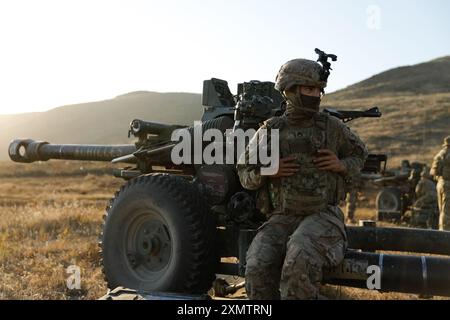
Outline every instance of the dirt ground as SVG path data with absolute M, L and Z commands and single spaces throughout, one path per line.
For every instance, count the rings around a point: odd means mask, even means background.
M 122 185 L 123 181 L 108 175 L 108 171 L 95 164 L 55 162 L 26 166 L 14 165 L 8 162 L 0 164 L 0 299 L 96 299 L 104 295 L 107 290 L 102 274 L 98 244 L 98 237 L 101 230 L 102 218 L 106 204 L 114 192 Z M 409 295 L 394 293 L 380 293 L 357 289 L 332 286 L 325 286 L 324 293 L 332 299 L 418 299 L 417 295 Z M 361 206 L 356 213 L 357 219 L 375 219 L 375 213 L 372 199 L 362 197 Z M 81 290 L 69 290 L 66 284 L 71 274 L 67 272 L 70 266 L 77 266 L 81 272 Z M 243 299 L 245 291 L 241 290 L 234 297 Z M 236 282 L 242 279 L 228 277 L 229 282 Z

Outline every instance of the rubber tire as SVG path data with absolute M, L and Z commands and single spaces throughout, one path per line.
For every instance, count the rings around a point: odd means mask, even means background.
M 399 189 L 395 188 L 383 188 L 378 194 L 376 198 L 376 206 L 377 212 L 398 212 L 402 213 L 402 201 L 401 192 Z M 389 208 L 383 207 L 382 201 L 387 198 L 392 201 L 393 205 L 392 208 Z
M 104 274 L 109 288 L 113 289 L 120 286 L 132 289 L 156 292 L 197 293 L 204 293 L 210 289 L 215 278 L 215 272 L 219 257 L 215 254 L 216 232 L 216 220 L 209 210 L 202 205 L 204 201 L 199 193 L 188 180 L 179 177 L 166 174 L 152 174 L 133 179 L 123 186 L 116 194 L 107 208 L 100 244 Z M 125 226 L 146 210 L 155 210 L 163 217 L 170 235 L 172 251 L 167 267 L 157 279 L 144 280 L 133 271 L 128 260 L 126 250 L 122 242 L 127 233 Z

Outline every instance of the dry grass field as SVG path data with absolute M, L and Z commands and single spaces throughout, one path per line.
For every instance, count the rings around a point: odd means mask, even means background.
M 56 162 L 26 166 L 4 164 L 0 170 L 0 274 L 0 299 L 96 299 L 107 291 L 103 280 L 97 243 L 101 227 L 103 213 L 107 201 L 122 182 L 106 174 L 85 174 L 90 168 L 82 169 L 83 164 L 71 164 L 69 170 L 64 162 Z M 67 289 L 66 280 L 69 276 L 66 272 L 66 268 L 71 265 L 78 265 L 81 269 L 81 290 L 72 291 Z M 65 176 L 51 176 L 65 171 Z M 18 177 L 13 173 L 17 170 Z
M 104 169 L 100 164 L 57 161 L 23 165 L 4 162 L 0 164 L 0 299 L 96 299 L 104 295 L 107 289 L 103 278 L 97 242 L 106 203 L 123 182 L 109 175 L 110 169 Z M 417 299 L 416 295 L 370 292 L 366 290 L 329 286 L 323 290 L 329 297 L 339 299 Z M 81 290 L 68 290 L 66 284 L 67 275 L 66 268 L 75 264 L 81 268 Z M 363 197 L 357 215 L 359 219 L 375 219 L 372 199 Z

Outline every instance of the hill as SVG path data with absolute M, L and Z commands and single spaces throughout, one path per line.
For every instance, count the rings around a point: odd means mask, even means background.
M 447 56 L 427 62 L 411 66 L 404 66 L 392 69 L 373 76 L 365 80 L 335 92 L 331 95 L 334 100 L 338 100 L 359 99 L 373 97 L 389 97 L 407 95 L 426 95 L 435 93 L 450 92 L 450 86 L 450 56 Z
M 397 68 L 383 72 L 368 79 L 331 94 L 326 95 L 322 104 L 341 109 L 355 109 L 362 110 L 377 105 L 383 113 L 382 119 L 359 119 L 348 124 L 365 140 L 371 153 L 386 153 L 389 157 L 389 163 L 396 165 L 404 158 L 413 161 L 421 161 L 430 164 L 435 154 L 440 150 L 443 138 L 450 134 L 450 56 L 449 56 L 416 65 Z
M 48 141 L 52 143 L 85 143 L 98 144 L 121 143 L 133 143 L 132 139 L 127 138 L 129 123 L 134 119 L 140 119 L 159 122 L 181 124 L 192 124 L 194 120 L 200 119 L 202 114 L 201 99 L 200 94 L 182 93 L 162 93 L 139 91 L 119 96 L 113 99 L 60 107 L 46 112 L 0 116 L 0 127 L 2 128 L 0 136 L 0 160 L 8 160 L 7 147 L 12 139 L 20 137 Z
M 450 133 L 450 55 L 417 65 L 400 67 L 383 72 L 346 88 L 325 96 L 322 105 L 342 109 L 366 109 L 374 105 L 379 106 L 384 116 L 380 119 L 358 119 L 349 124 L 367 143 L 371 153 L 387 153 L 393 166 L 398 164 L 402 158 L 430 162 L 439 149 L 443 138 Z M 12 139 L 20 137 L 44 140 L 54 143 L 91 143 L 98 144 L 121 143 L 132 143 L 132 139 L 127 139 L 127 132 L 130 121 L 137 118 L 153 121 L 188 125 L 201 118 L 201 95 L 189 93 L 160 93 L 144 91 L 137 91 L 118 96 L 109 100 L 59 107 L 46 112 L 0 116 L 0 125 L 2 129 L 0 136 L 0 160 L 7 160 L 7 146 Z

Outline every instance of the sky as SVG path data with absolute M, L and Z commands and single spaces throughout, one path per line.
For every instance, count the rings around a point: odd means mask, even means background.
M 450 54 L 450 0 L 323 0 L 319 1 L 289 0 L 163 0 L 73 0 L 0 0 L 0 114 L 43 111 L 63 105 L 108 99 L 131 91 L 186 92 L 201 93 L 203 80 L 214 77 L 228 80 L 231 91 L 235 94 L 237 83 L 252 80 L 273 81 L 281 65 L 287 61 L 296 58 L 316 59 L 314 48 L 338 55 L 338 61 L 334 64 L 327 91 L 332 92 L 394 67 L 419 63 Z

